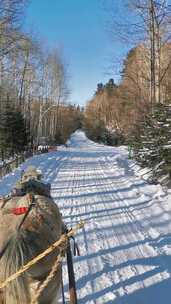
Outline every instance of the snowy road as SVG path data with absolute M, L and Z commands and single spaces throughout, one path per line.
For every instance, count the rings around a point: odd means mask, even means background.
M 78 294 L 79 304 L 89 303 L 94 304 L 171 304 L 171 298 L 171 195 L 166 194 L 159 185 L 149 185 L 141 178 L 138 166 L 132 161 L 127 159 L 127 152 L 124 147 L 118 148 L 108 147 L 96 144 L 88 140 L 82 132 L 76 132 L 72 137 L 68 148 L 61 147 L 59 151 L 37 156 L 29 160 L 12 175 L 7 176 L 0 183 L 0 194 L 7 193 L 19 176 L 22 168 L 32 164 L 36 165 L 44 174 L 44 179 L 52 184 L 52 195 L 61 210 L 64 219 L 70 227 L 81 220 L 85 221 L 85 227 L 77 236 L 82 256 L 75 258 L 74 263 Z

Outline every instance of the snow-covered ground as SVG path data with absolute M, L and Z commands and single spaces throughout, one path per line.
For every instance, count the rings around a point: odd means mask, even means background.
M 145 180 L 141 178 L 141 170 L 132 160 L 128 160 L 128 154 L 125 147 L 115 148 L 96 144 L 87 139 L 83 132 L 78 131 L 72 135 L 67 147 L 61 147 L 58 151 L 36 156 L 28 160 L 12 174 L 5 177 L 0 183 L 0 194 L 6 194 L 20 176 L 21 170 L 31 164 L 36 166 L 43 171 L 45 181 L 50 182 L 52 186 L 52 196 L 60 208 L 64 219 L 69 226 L 73 226 L 81 220 L 85 220 L 85 228 L 77 234 L 77 238 L 82 256 L 74 258 L 74 264 L 79 304 L 89 303 L 94 304 L 171 304 L 171 193 L 166 192 L 160 185 L 148 185 Z M 64 267 L 65 285 L 67 284 L 66 271 Z

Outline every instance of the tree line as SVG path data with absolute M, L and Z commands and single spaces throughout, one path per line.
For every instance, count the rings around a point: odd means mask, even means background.
M 30 150 L 39 145 L 42 137 L 46 137 L 48 144 L 64 143 L 71 133 L 80 126 L 80 119 L 82 112 L 80 108 L 67 102 L 69 93 L 66 68 L 61 55 L 58 49 L 54 49 L 48 50 L 47 46 L 43 45 L 31 35 L 23 31 L 22 25 L 26 10 L 28 4 L 26 0 L 0 0 L 0 156 L 2 160 L 25 150 Z
M 120 11 L 120 21 L 113 13 L 113 29 L 114 37 L 127 44 L 130 48 L 123 63 L 120 80 L 117 84 L 111 78 L 106 84 L 100 83 L 97 85 L 97 89 L 94 95 L 87 105 L 85 111 L 85 119 L 84 123 L 88 136 L 95 140 L 111 144 L 119 144 L 124 142 L 130 145 L 134 150 L 134 156 L 142 165 L 151 167 L 154 176 L 165 179 L 167 183 L 171 176 L 171 82 L 171 7 L 166 0 L 133 0 L 129 1 L 124 0 L 125 6 L 124 17 Z

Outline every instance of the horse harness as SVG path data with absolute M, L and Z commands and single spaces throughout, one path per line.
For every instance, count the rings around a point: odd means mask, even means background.
M 28 216 L 32 209 L 35 205 L 36 204 L 34 194 L 29 193 L 28 195 L 29 201 L 30 202 L 29 207 L 21 207 L 8 209 L 6 213 L 11 213 L 15 215 L 20 215 L 24 214 L 24 216 L 21 221 L 17 228 L 17 231 L 20 231 L 21 228 Z M 7 242 L 3 248 L 0 252 L 0 259 L 2 258 L 8 247 L 10 243 L 11 239 L 11 237 Z M 7 196 L 9 197 L 5 200 L 4 201 L 2 207 L 1 205 L 1 209 L 4 208 L 5 205 L 7 201 L 11 199 L 14 196 Z
M 75 279 L 73 264 L 72 253 L 71 249 L 70 240 L 69 239 L 68 244 L 66 251 L 67 263 L 68 272 L 69 286 L 70 299 L 70 303 L 75 304 L 77 304 L 77 297 Z M 35 198 L 34 194 L 30 192 L 29 194 L 28 192 L 29 205 L 28 207 L 24 206 L 25 207 L 19 207 L 15 208 L 7 209 L 6 214 L 14 214 L 15 216 L 24 215 L 22 219 L 17 228 L 18 233 L 19 232 L 28 216 L 33 208 L 36 204 Z M 80 256 L 80 253 L 78 245 L 76 242 L 74 237 L 72 235 L 71 239 L 73 240 L 73 251 L 75 257 L 77 255 Z M 1 259 L 5 253 L 10 243 L 11 239 L 11 237 L 0 252 L 0 261 Z M 4 208 L 7 202 L 8 201 L 14 197 L 14 195 L 11 195 L 4 199 L 4 200 L 2 204 L 1 209 Z M 62 280 L 62 292 L 63 304 L 65 304 L 65 298 L 63 282 L 63 277 Z M 63 233 L 67 234 L 69 231 L 66 225 L 64 227 Z

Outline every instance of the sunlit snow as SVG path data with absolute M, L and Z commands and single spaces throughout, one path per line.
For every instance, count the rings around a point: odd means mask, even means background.
M 116 304 L 171 304 L 171 281 L 170 277 L 171 269 L 171 195 L 159 185 L 149 185 L 142 177 L 144 173 L 134 161 L 128 159 L 128 153 L 126 147 L 115 148 L 97 144 L 87 139 L 83 131 L 76 131 L 68 142 L 68 147 L 60 147 L 58 151 L 33 157 L 26 162 L 12 174 L 5 177 L 0 183 L 0 195 L 8 193 L 13 185 L 20 176 L 21 170 L 31 164 L 42 170 L 45 182 L 50 182 L 52 186 L 52 195 L 55 201 L 59 206 L 65 221 L 70 228 L 81 220 L 85 220 L 85 228 L 77 234 L 77 240 L 80 248 L 81 256 L 74 258 L 74 264 L 79 304 Z M 67 279 L 66 270 L 64 264 L 64 281 L 67 300 Z

